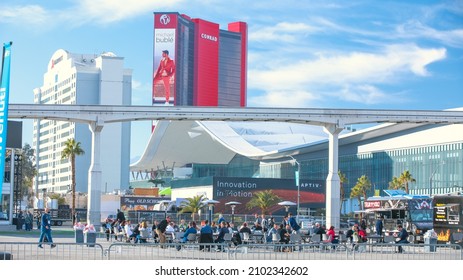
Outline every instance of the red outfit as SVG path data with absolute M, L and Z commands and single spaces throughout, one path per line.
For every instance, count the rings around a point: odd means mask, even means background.
M 327 234 L 327 238 L 328 236 L 327 242 L 333 242 L 333 241 L 335 238 L 335 233 L 334 229 L 329 229 L 331 230 L 328 230 L 326 234 Z
M 164 57 L 160 62 L 159 66 L 154 76 L 154 80 L 162 80 L 164 84 L 166 98 L 166 102 L 169 102 L 170 98 L 170 81 L 171 77 L 175 74 L 175 65 L 174 60 L 173 60 L 168 57 Z

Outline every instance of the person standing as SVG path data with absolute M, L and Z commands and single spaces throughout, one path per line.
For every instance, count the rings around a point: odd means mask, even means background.
M 159 238 L 159 243 L 162 244 L 166 243 L 166 237 L 165 233 L 168 225 L 169 225 L 170 221 L 170 216 L 167 216 L 166 219 L 162 220 L 159 224 L 156 229 L 156 232 Z M 161 246 L 161 248 L 164 248 L 164 246 Z
M 40 248 L 43 248 L 42 244 L 43 242 L 44 237 L 46 236 L 48 242 L 51 243 L 51 248 L 57 247 L 55 243 L 54 245 L 51 234 L 51 218 L 49 214 L 49 208 L 45 208 L 44 212 L 41 217 L 41 234 L 39 239 L 39 243 L 41 243 L 37 246 Z
M 157 70 L 153 77 L 155 82 L 161 79 L 164 85 L 165 93 L 165 97 L 166 101 L 165 104 L 168 105 L 170 100 L 170 88 L 171 80 L 173 83 L 175 71 L 175 65 L 174 60 L 172 60 L 169 56 L 169 51 L 167 50 L 163 50 L 162 53 L 162 58 L 159 65 Z
M 124 213 L 119 209 L 117 209 L 117 213 L 116 218 L 119 223 L 120 224 L 126 220 L 125 217 Z
M 292 213 L 290 213 L 288 214 L 289 220 L 289 225 L 290 225 L 292 230 L 296 232 L 298 235 L 301 227 L 299 226 L 301 225 L 299 225 L 294 217 L 293 215 L 292 217 Z
M 26 227 L 26 231 L 28 231 L 32 230 L 33 224 L 33 216 L 31 212 L 29 211 L 26 212 L 25 223 Z
M 383 217 L 381 216 L 379 216 L 376 222 L 375 226 L 376 234 L 381 236 L 383 232 Z

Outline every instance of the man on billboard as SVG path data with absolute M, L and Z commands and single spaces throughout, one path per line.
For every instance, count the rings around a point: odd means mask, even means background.
M 170 96 L 170 86 L 174 84 L 175 74 L 175 65 L 174 60 L 169 57 L 169 50 L 162 50 L 162 58 L 158 68 L 154 75 L 154 85 L 158 82 L 162 81 L 164 85 L 165 98 L 166 100 L 165 104 L 169 106 Z M 155 96 L 157 95 L 155 92 Z

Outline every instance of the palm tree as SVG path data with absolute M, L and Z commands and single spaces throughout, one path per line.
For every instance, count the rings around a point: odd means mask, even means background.
M 71 176 L 72 198 L 72 212 L 71 210 L 73 225 L 75 222 L 75 188 L 76 184 L 75 175 L 75 157 L 79 155 L 83 155 L 84 154 L 84 150 L 80 147 L 81 142 L 76 142 L 75 139 L 71 138 L 64 142 L 65 146 L 61 154 L 61 159 L 70 159 L 71 167 Z
M 246 206 L 249 210 L 250 209 L 257 207 L 261 209 L 261 213 L 264 214 L 268 214 L 268 208 L 269 208 L 274 205 L 278 202 L 282 200 L 281 199 L 278 195 L 274 194 L 272 190 L 266 190 L 264 191 L 259 191 L 254 193 L 251 199 L 247 204 Z
M 362 175 L 357 181 L 356 185 L 352 188 L 350 195 L 350 198 L 357 198 L 359 203 L 360 206 L 361 204 L 361 199 L 362 195 L 364 198 L 364 202 L 367 198 L 367 191 L 371 189 L 372 184 L 366 175 Z M 363 210 L 363 205 L 362 208 Z
M 341 207 L 340 211 L 342 214 L 342 209 L 343 203 L 345 196 L 344 182 L 345 184 L 347 181 L 346 175 L 339 170 L 338 171 L 338 175 L 340 179 L 340 197 Z
M 410 170 L 406 170 L 400 175 L 399 179 L 405 187 L 405 191 L 408 195 L 409 191 L 409 187 L 408 184 L 410 182 L 416 182 L 416 180 L 414 179 L 409 171 Z
M 389 181 L 389 189 L 398 190 L 398 189 L 402 189 L 404 188 L 402 183 L 399 178 L 398 179 L 395 175 L 390 183 Z
M 196 213 L 204 206 L 203 202 L 207 199 L 202 195 L 198 195 L 191 198 L 186 198 L 186 200 L 181 203 L 180 207 L 183 208 L 178 212 L 180 213 L 192 212 L 191 216 L 193 221 L 196 221 L 195 218 Z

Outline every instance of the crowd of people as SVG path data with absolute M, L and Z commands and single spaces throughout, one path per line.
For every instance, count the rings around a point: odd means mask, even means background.
M 197 223 L 194 221 L 187 222 L 183 219 L 177 224 L 168 216 L 160 221 L 154 221 L 152 225 L 148 225 L 148 222 L 144 220 L 134 225 L 130 221 L 126 219 L 122 211 L 118 210 L 117 219 L 113 221 L 107 220 L 104 226 L 106 230 L 106 237 L 109 242 L 115 227 L 117 232 L 123 232 L 126 242 L 141 243 L 147 242 L 147 236 L 162 244 L 174 241 L 180 243 L 184 243 L 188 242 L 188 235 L 194 233 L 197 237 L 197 242 L 202 243 L 220 243 L 231 242 L 236 246 L 249 241 L 246 239 L 252 236 L 260 236 L 262 243 L 267 242 L 267 243 L 276 242 L 282 244 L 289 244 L 291 241 L 291 235 L 296 234 L 303 236 L 300 231 L 301 227 L 291 213 L 284 217 L 281 223 L 277 223 L 273 217 L 267 218 L 263 215 L 254 214 L 255 222 L 243 222 L 237 225 L 226 220 L 223 215 L 219 215 L 217 221 L 212 221 L 204 220 Z M 334 225 L 327 228 L 318 222 L 314 224 L 307 234 L 307 238 L 319 235 L 319 239 L 321 243 L 333 244 L 340 244 L 339 235 L 344 233 L 347 241 L 354 248 L 356 244 L 367 242 L 367 234 L 365 221 L 363 219 L 360 223 L 356 223 L 349 229 L 344 232 L 336 232 Z M 408 243 L 407 239 L 408 235 L 406 230 L 399 226 L 397 232 L 395 233 L 396 243 Z M 375 228 L 378 235 L 383 235 L 383 217 L 379 217 L 375 224 Z M 216 250 L 223 250 L 222 246 L 218 245 Z M 402 253 L 402 249 L 399 245 L 398 250 Z M 181 250 L 181 246 L 177 246 L 177 250 Z

